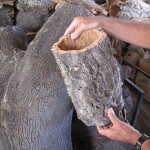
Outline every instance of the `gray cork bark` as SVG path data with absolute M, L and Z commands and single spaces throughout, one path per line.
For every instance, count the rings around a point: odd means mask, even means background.
M 16 25 L 22 28 L 23 28 L 26 33 L 29 32 L 35 32 L 39 31 L 44 24 L 52 14 L 53 12 L 54 11 L 50 12 L 46 10 L 39 10 L 37 11 L 19 11 L 16 16 Z
M 11 147 L 8 136 L 2 122 L 3 122 L 2 115 L 3 114 L 2 107 L 2 103 L 5 98 L 5 93 L 7 92 L 8 88 L 8 87 L 10 76 L 14 73 L 12 72 L 16 69 L 17 65 L 23 57 L 24 55 L 24 50 L 26 50 L 28 44 L 27 43 L 27 39 L 22 29 L 16 26 L 11 26 L 13 27 L 1 27 L 0 30 L 0 150 L 10 150 L 11 148 Z
M 125 2 L 120 4 L 120 8 L 121 10 L 118 14 L 119 18 L 124 19 L 130 20 L 131 19 L 147 18 L 150 18 L 150 5 L 146 3 L 142 0 L 129 0 Z
M 0 137 L 4 144 L 9 143 L 10 147 L 8 150 L 72 150 L 71 133 L 72 111 L 72 103 L 69 96 L 62 76 L 51 50 L 52 45 L 63 35 L 66 29 L 75 16 L 91 16 L 92 14 L 87 10 L 80 6 L 76 6 L 67 4 L 63 4 L 49 19 L 38 33 L 34 41 L 30 43 L 26 52 L 24 56 L 21 60 L 17 65 L 9 79 L 6 91 L 2 100 L 1 112 L 2 112 L 1 124 L 5 130 L 6 135 L 4 140 L 3 136 Z M 6 138 L 10 141 L 5 141 Z
M 14 13 L 14 8 L 10 6 L 2 6 L 4 7 L 0 8 L 0 27 L 5 27 L 10 25 L 14 25 L 14 15 L 15 11 Z
M 16 6 L 18 10 L 24 11 L 31 10 L 38 10 L 42 9 L 40 10 L 45 9 L 50 10 L 54 8 L 56 3 L 55 2 L 54 0 L 17 0 Z
M 59 45 L 64 44 L 65 39 L 61 44 L 61 41 L 63 38 L 57 43 L 53 46 L 52 51 L 56 59 L 58 65 L 64 78 L 67 88 L 69 94 L 71 98 L 77 112 L 78 118 L 82 120 L 87 126 L 96 125 L 103 126 L 109 124 L 110 122 L 107 116 L 106 111 L 109 107 L 113 107 L 117 115 L 124 105 L 122 97 L 122 83 L 120 75 L 120 70 L 117 62 L 115 58 L 113 57 L 110 46 L 110 42 L 106 34 L 101 31 L 96 34 L 103 35 L 101 39 L 96 43 L 91 43 L 92 47 L 88 46 L 83 49 L 74 50 L 73 47 L 67 47 L 67 50 L 61 49 L 62 47 Z M 94 38 L 93 32 L 89 37 L 83 36 L 79 39 L 82 44 L 87 40 L 88 42 L 93 35 Z M 75 44 L 75 48 L 79 46 Z M 76 42 L 72 41 L 74 43 Z

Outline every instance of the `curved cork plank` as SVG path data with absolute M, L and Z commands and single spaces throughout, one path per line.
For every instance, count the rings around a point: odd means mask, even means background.
M 54 12 L 45 11 L 41 12 L 43 11 L 19 11 L 16 16 L 16 25 L 22 28 L 23 28 L 26 33 L 29 32 L 36 32 L 40 30 L 44 24 L 52 14 Z
M 123 106 L 122 91 L 122 84 L 119 67 L 116 60 L 111 53 L 110 42 L 106 34 L 102 31 L 90 30 L 83 33 L 78 40 L 72 40 L 69 36 L 63 37 L 52 47 L 52 51 L 56 59 L 58 65 L 64 78 L 67 89 L 70 96 L 77 112 L 78 118 L 82 120 L 85 124 L 89 126 L 94 125 L 103 126 L 109 124 L 110 122 L 106 114 L 106 110 L 110 107 L 114 108 L 118 115 Z
M 126 20 L 135 19 L 146 18 L 150 18 L 150 5 L 145 2 L 142 0 L 128 0 L 124 1 L 112 0 L 108 0 L 108 4 L 109 12 L 110 16 L 117 17 L 123 19 L 128 19 Z
M 50 10 L 54 9 L 54 8 L 56 4 L 54 1 L 55 0 L 17 0 L 16 6 L 18 10 L 24 11 L 31 10 L 36 10 L 40 11 L 38 10 L 43 10 L 45 9 L 50 11 Z
M 5 98 L 5 94 L 7 90 L 7 86 L 9 82 L 10 77 L 13 73 L 13 71 L 17 68 L 15 68 L 20 61 L 23 57 L 24 55 L 24 51 L 21 51 L 27 49 L 27 39 L 25 34 L 19 27 L 13 26 L 12 27 L 0 28 L 0 149 L 5 150 L 11 150 L 11 144 L 10 142 L 7 134 L 5 128 L 2 123 L 2 117 L 3 113 L 2 108 L 2 102 Z
M 71 3 L 69 4 L 79 5 L 87 9 L 95 15 L 107 15 L 108 13 L 102 6 L 98 5 L 95 1 L 91 0 L 55 0 L 55 1 L 57 4 L 56 8 L 59 7 L 60 4 L 64 2 Z
M 10 6 L 3 6 L 0 10 L 0 27 L 5 27 L 10 25 L 14 25 L 14 17 L 15 15 L 14 8 Z
M 72 111 L 72 104 L 69 96 L 67 92 L 65 84 L 52 52 L 50 50 L 52 46 L 64 33 L 66 29 L 72 21 L 74 17 L 79 16 L 92 16 L 92 14 L 86 9 L 82 7 L 68 4 L 64 4 L 51 16 L 42 28 L 37 34 L 34 40 L 29 45 L 24 57 L 21 61 L 16 67 L 16 69 L 11 77 L 5 95 L 5 99 L 1 102 L 3 103 L 2 108 L 3 115 L 2 116 L 2 123 L 5 128 L 8 138 L 11 144 L 11 150 L 39 150 L 43 149 L 48 150 L 72 150 L 71 133 Z
M 20 27 L 14 26 L 11 26 L 7 27 L 0 27 L 0 63 L 1 63 L 6 60 L 7 60 L 19 51 L 24 50 L 26 50 L 28 45 L 27 38 L 24 32 Z

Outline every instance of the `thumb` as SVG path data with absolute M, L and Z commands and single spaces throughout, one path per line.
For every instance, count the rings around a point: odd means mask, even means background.
M 111 108 L 109 108 L 108 111 L 108 116 L 111 121 L 113 125 L 117 123 L 118 121 L 119 123 L 119 120 L 116 116 L 114 110 Z

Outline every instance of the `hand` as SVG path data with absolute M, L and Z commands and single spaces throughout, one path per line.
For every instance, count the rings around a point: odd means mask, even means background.
M 65 32 L 64 36 L 65 34 L 65 36 L 67 35 L 71 35 L 72 40 L 73 39 L 77 39 L 82 33 L 84 31 L 92 29 L 97 28 L 99 24 L 98 21 L 98 19 L 93 17 L 94 18 L 86 17 L 88 18 L 84 17 L 76 17 L 70 25 Z
M 109 109 L 108 110 L 108 116 L 112 123 L 113 124 L 108 127 L 109 128 L 105 127 L 97 127 L 98 131 L 100 134 L 109 138 L 112 140 L 120 141 L 130 143 L 134 145 L 135 145 L 137 140 L 140 138 L 141 134 L 140 132 L 139 132 L 131 126 L 131 125 L 121 121 L 117 118 L 112 108 L 111 108 Z

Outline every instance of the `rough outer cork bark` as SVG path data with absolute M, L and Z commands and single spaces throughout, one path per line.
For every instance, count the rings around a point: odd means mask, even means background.
M 14 6 L 14 4 L 15 0 L 0 0 L 0 8 L 1 8 L 5 5 L 10 6 Z
M 21 59 L 24 55 L 24 52 L 21 50 L 25 50 L 27 47 L 27 39 L 25 34 L 22 29 L 16 26 L 11 26 L 13 27 L 0 28 L 0 109 L 1 107 L 1 103 L 4 97 L 7 87 L 8 81 L 9 83 L 9 78 L 13 72 L 14 71 L 14 67 L 17 63 L 17 62 L 21 60 Z M 0 112 L 0 126 L 1 124 L 1 110 Z
M 26 36 L 23 30 L 20 27 L 14 26 L 9 27 L 11 26 L 7 27 L 1 27 L 0 30 L 0 63 L 1 63 L 6 60 L 7 60 L 18 52 L 19 51 L 28 49 L 27 48 L 28 44 Z
M 2 102 L 5 97 L 5 93 L 7 92 L 7 87 L 9 82 L 10 76 L 14 73 L 12 72 L 16 69 L 17 65 L 21 62 L 20 61 L 23 57 L 25 53 L 26 52 L 20 51 L 16 54 L 13 54 L 15 55 L 9 58 L 9 59 L 4 61 L 4 62 L 0 64 L 0 146 L 1 150 L 11 150 L 11 144 L 9 140 L 9 138 L 7 134 L 7 132 L 5 128 L 2 123 Z
M 99 14 L 103 15 L 107 15 L 108 13 L 103 7 L 95 3 L 95 1 L 91 0 L 55 0 L 55 1 L 57 4 L 56 9 L 58 8 L 61 3 L 66 2 L 71 4 L 78 5 L 82 6 L 90 11 L 95 15 L 101 15 Z
M 24 52 L 20 50 L 25 50 L 27 47 L 27 39 L 24 32 L 18 27 L 13 26 L 13 27 L 0 28 L 0 149 L 3 150 L 10 150 L 11 148 L 10 144 L 5 128 L 2 124 L 2 102 L 5 96 L 5 94 L 7 90 L 7 84 L 8 86 L 9 79 L 15 69 L 17 65 L 23 57 L 24 56 Z
M 119 67 L 115 58 L 113 57 L 110 46 L 110 42 L 106 34 L 103 31 L 91 30 L 85 32 L 81 35 L 79 39 L 75 40 L 71 40 L 70 36 L 63 37 L 52 47 L 52 51 L 56 59 L 58 65 L 64 78 L 67 88 L 69 94 L 71 98 L 77 112 L 78 118 L 82 120 L 87 126 L 96 125 L 103 126 L 109 124 L 110 122 L 106 114 L 106 110 L 110 107 L 114 108 L 118 115 L 123 106 L 122 91 L 122 84 L 121 80 Z
M 61 74 L 51 50 L 52 45 L 63 35 L 66 29 L 72 21 L 74 17 L 79 16 L 92 16 L 92 14 L 86 9 L 80 6 L 64 4 L 53 14 L 38 33 L 34 41 L 31 42 L 27 50 L 25 55 L 21 61 L 17 66 L 9 80 L 6 92 L 2 102 L 2 124 L 5 129 L 6 134 L 9 140 L 11 146 L 11 150 L 42 150 L 40 149 L 49 150 L 72 150 L 71 135 L 72 107 L 72 104 L 65 85 L 64 80 L 61 75 Z
M 150 18 L 150 5 L 146 3 L 142 0 L 128 0 L 123 2 L 116 0 L 109 0 L 109 4 L 108 5 L 109 9 L 109 13 L 111 16 L 120 18 L 129 20 L 132 19 L 146 18 Z
M 16 16 L 16 25 L 22 28 L 23 28 L 26 33 L 29 32 L 36 32 L 40 30 L 43 25 L 51 15 L 52 15 L 53 11 L 50 12 L 46 10 L 41 10 L 37 11 L 19 11 Z
M 17 0 L 16 6 L 18 10 L 24 11 L 31 10 L 42 10 L 44 9 L 49 10 L 54 9 L 55 5 L 55 1 L 53 0 Z
M 121 11 L 119 13 L 119 18 L 126 19 L 131 19 L 146 18 L 150 18 L 150 5 L 141 0 L 128 0 L 128 1 L 122 4 L 120 8 L 121 8 Z
M 14 8 L 10 6 L 2 6 L 4 7 L 0 8 L 0 27 L 5 27 L 10 25 L 14 25 Z

